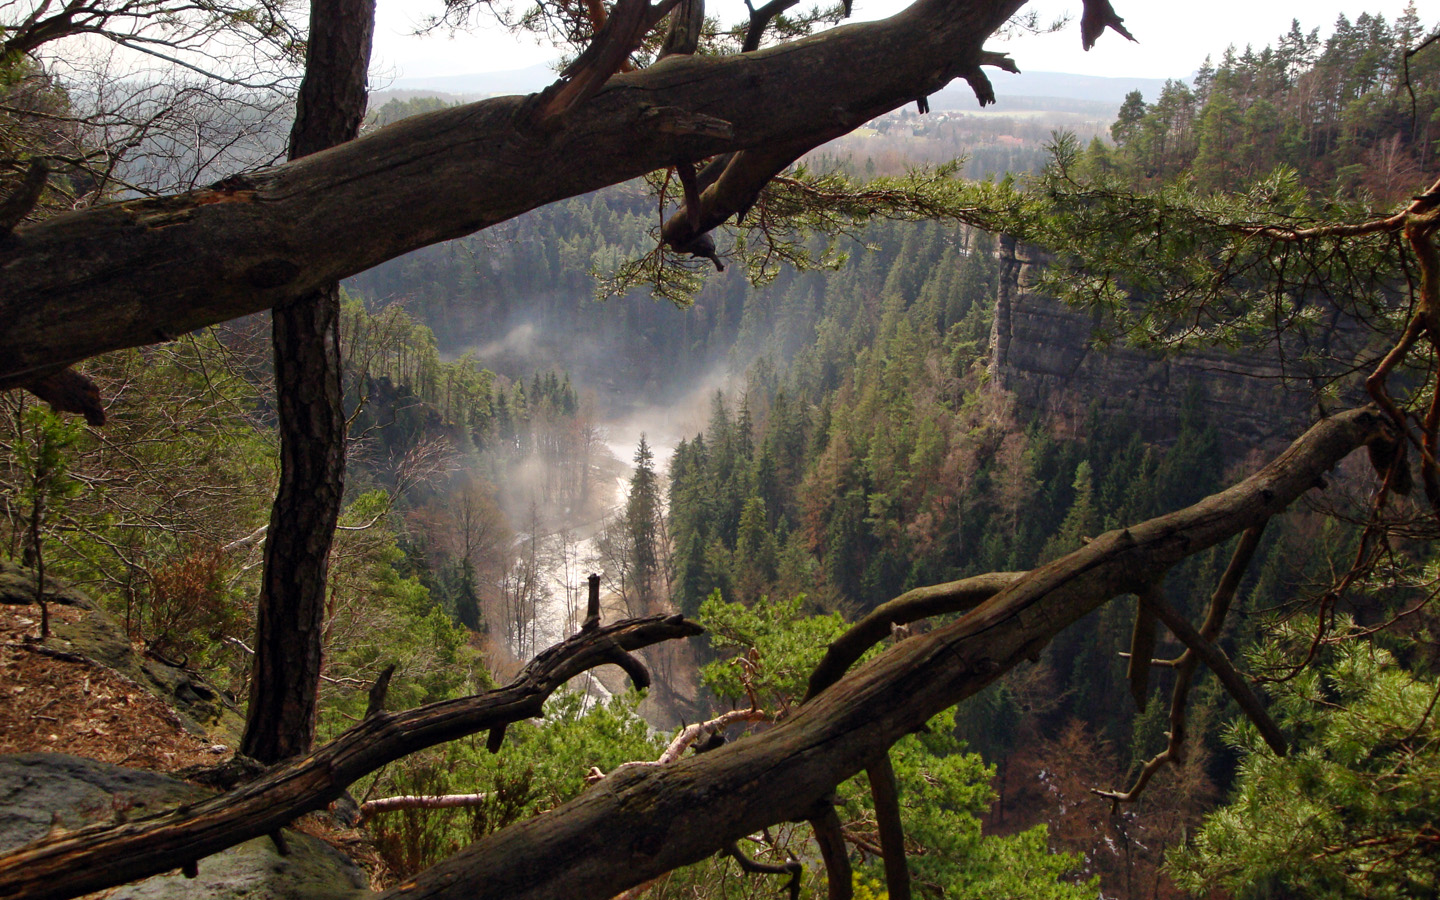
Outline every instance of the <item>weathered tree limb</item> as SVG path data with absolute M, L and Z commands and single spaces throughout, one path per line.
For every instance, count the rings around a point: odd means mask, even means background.
M 1315 426 L 1261 472 L 1193 506 L 1107 535 L 1027 575 L 951 625 L 904 641 L 823 691 L 774 728 L 669 766 L 639 767 L 613 773 L 572 802 L 483 839 L 389 893 L 392 898 L 474 898 L 602 900 L 665 872 L 710 856 L 734 840 L 778 822 L 812 818 L 837 786 L 935 714 L 972 695 L 1041 649 L 1054 635 L 1115 596 L 1136 592 L 1175 564 L 1283 511 L 1349 452 L 1376 439 L 1394 440 L 1388 417 L 1368 407 L 1340 414 Z M 502 691 L 366 721 L 330 747 L 226 796 L 172 814 L 113 828 L 90 829 L 48 840 L 0 858 L 0 897 L 66 898 L 166 868 L 274 828 L 330 800 L 359 775 L 416 748 L 538 713 L 546 690 L 608 657 L 597 637 L 612 636 L 626 650 L 695 629 L 683 621 L 648 619 L 580 635 L 538 657 L 515 684 Z
M 1028 574 L 1024 572 L 1001 572 L 981 575 L 943 584 L 916 588 L 875 608 L 833 642 L 811 676 L 804 702 L 808 701 L 834 683 L 869 649 L 891 634 L 892 626 L 906 624 L 939 615 L 972 609 Z
M 31 160 L 24 175 L 14 191 L 0 203 L 0 237 L 7 235 L 29 215 L 39 201 L 48 181 L 49 169 L 43 159 L 36 158 Z
M 1199 656 L 1187 648 L 1178 658 L 1171 660 L 1152 660 L 1152 664 L 1163 664 L 1176 669 L 1169 716 L 1170 727 L 1166 748 L 1146 762 L 1128 791 L 1094 790 L 1096 794 L 1118 803 L 1136 802 L 1161 767 L 1168 762 L 1183 764 L 1186 750 L 1187 714 L 1189 693 Z M 1211 597 L 1206 616 L 1198 633 L 1202 641 L 1213 642 L 1218 639 L 1235 593 L 1259 545 L 1266 523 L 1262 522 L 1247 529 L 1240 537 L 1228 565 Z
M 97 387 L 91 379 L 73 369 L 67 368 L 27 385 L 27 389 L 57 412 L 69 412 L 82 414 L 91 426 L 102 426 L 106 420 L 106 413 Z
M 1157 635 L 1157 623 L 1149 601 L 1159 600 L 1163 597 L 1159 584 L 1150 584 L 1145 587 L 1137 599 L 1136 612 L 1132 633 L 1127 671 L 1127 678 L 1131 695 L 1138 709 L 1143 712 L 1148 702 L 1149 677 Z
M 592 572 L 587 578 L 587 601 L 586 614 L 581 626 L 581 632 L 588 632 L 600 627 L 600 575 Z
M 1223 541 L 1285 509 L 1352 450 L 1378 438 L 1393 439 L 1387 418 L 1374 408 L 1346 412 L 1318 424 L 1258 474 L 1191 507 L 1098 538 L 1086 546 L 1025 576 L 955 623 L 902 642 L 832 685 L 775 727 L 704 754 L 688 757 L 670 766 L 627 769 L 608 776 L 572 802 L 483 839 L 386 895 L 395 900 L 471 900 L 475 898 L 604 900 L 653 877 L 713 855 L 727 843 L 777 823 L 810 818 L 839 783 L 857 773 L 885 749 L 941 711 L 975 693 L 1040 650 L 1054 635 L 1114 597 L 1133 592 L 1182 560 Z
M 866 770 L 871 789 L 880 841 L 889 900 L 911 900 L 911 886 L 904 841 L 904 833 L 900 813 L 899 786 L 888 751 L 881 754 Z
M 667 33 L 659 53 L 660 58 L 677 54 L 694 54 L 698 48 L 705 19 L 704 0 L 680 0 L 679 4 L 670 13 L 671 17 Z
M 390 663 L 382 671 L 368 690 L 367 709 L 364 717 L 368 719 L 384 712 L 386 698 L 390 682 L 396 670 L 396 664 Z
M 1285 510 L 1349 452 L 1376 439 L 1395 440 L 1388 417 L 1370 407 L 1341 414 L 1316 425 L 1260 473 L 1191 507 L 1107 535 L 1027 575 L 951 625 L 904 641 L 822 692 L 773 729 L 670 765 L 614 772 L 574 801 L 483 839 L 388 894 L 394 898 L 475 898 L 604 900 L 638 883 L 713 854 L 732 841 L 779 822 L 812 818 L 838 785 L 937 713 L 972 695 L 1039 651 L 1054 635 L 1115 596 L 1135 592 L 1177 563 Z M 609 659 L 608 635 L 626 650 L 696 630 L 683 620 L 651 618 L 582 634 L 536 658 L 515 684 L 498 692 L 365 721 L 335 743 L 232 793 L 167 815 L 111 828 L 89 829 L 50 839 L 0 858 L 0 897 L 62 899 L 158 871 L 274 829 L 330 800 L 358 776 L 418 748 L 539 713 L 545 693 L 587 667 Z M 1184 640 L 1185 622 L 1173 626 Z
M 1123 19 L 1117 15 L 1109 0 L 1084 0 L 1081 24 L 1082 47 L 1086 50 L 1090 50 L 1107 27 L 1133 42 L 1136 40 L 1123 25 Z
M 1142 601 L 1150 606 L 1153 612 L 1182 643 L 1211 669 L 1247 717 L 1256 725 L 1265 741 L 1279 757 L 1287 754 L 1287 744 L 1278 727 L 1266 712 L 1264 704 L 1253 692 L 1222 650 L 1202 637 L 1185 618 L 1168 605 L 1157 599 L 1145 597 Z
M 735 151 L 812 146 L 945 85 L 962 69 L 982 60 L 982 42 L 1023 4 L 1023 0 L 920 0 L 907 10 L 886 20 L 848 25 L 783 45 L 734 56 L 676 55 L 642 71 L 615 75 L 552 130 L 518 129 L 515 119 L 529 108 L 524 97 L 497 98 L 404 120 L 339 147 L 190 193 L 107 205 L 18 228 L 0 244 L 0 387 L 18 387 L 90 355 L 158 340 L 274 306 L 416 248 L 474 232 L 550 202 L 617 183 L 687 159 L 693 161 Z M 730 129 L 677 134 L 657 111 L 668 108 L 728 123 Z
M 837 123 L 836 127 L 828 131 L 820 131 L 797 140 L 777 143 L 732 154 L 706 168 L 697 181 L 701 187 L 698 211 L 687 184 L 686 203 L 662 225 L 662 241 L 679 252 L 689 252 L 697 238 L 716 227 L 732 216 L 741 221 L 758 199 L 762 190 L 778 175 L 809 151 L 848 132 L 850 127 Z M 958 66 L 952 74 L 964 78 L 971 83 L 982 106 L 995 102 L 994 92 L 980 68 L 981 64 L 999 66 L 1009 71 L 1019 71 L 1011 60 L 1002 54 L 982 50 L 975 63 Z
M 759 862 L 745 855 L 739 846 L 738 841 L 731 841 L 726 847 L 724 852 L 736 861 L 742 871 L 752 874 L 790 875 L 787 887 L 791 900 L 798 900 L 803 874 L 803 866 L 799 861 L 792 858 L 783 864 L 769 864 Z
M 679 760 L 683 753 L 705 732 L 721 732 L 730 726 L 739 722 L 765 721 L 769 716 L 761 709 L 744 709 L 727 711 L 709 720 L 687 726 L 674 738 L 657 760 L 657 764 L 668 764 Z
M 758 49 L 765 30 L 775 17 L 797 4 L 800 0 L 771 0 L 758 8 L 754 7 L 749 0 L 745 0 L 749 16 L 746 34 L 742 43 L 742 52 L 750 52 Z
M 777 175 L 810 150 L 846 133 L 837 127 L 814 137 L 772 145 L 759 149 L 743 151 L 730 155 L 714 181 L 699 192 L 699 210 L 692 210 L 688 201 L 662 225 L 661 240 L 679 252 L 686 252 L 695 240 L 733 216 L 741 220 L 754 204 L 765 186 Z
M 534 124 L 542 128 L 555 127 L 557 119 L 567 114 L 594 96 L 611 76 L 620 71 L 628 58 L 638 47 L 648 31 L 676 5 L 679 0 L 665 0 L 653 7 L 648 0 L 617 0 L 588 46 L 562 73 L 562 78 L 540 95 Z
M 359 778 L 396 759 L 440 743 L 542 714 L 544 700 L 565 682 L 592 667 L 612 661 L 617 648 L 627 652 L 667 640 L 700 634 L 700 626 L 676 616 L 628 620 L 571 638 L 539 654 L 509 686 L 482 695 L 441 702 L 398 713 L 377 713 L 304 759 L 283 766 L 231 792 L 167 813 L 115 826 L 96 826 L 47 838 L 0 857 L 0 897 L 33 900 L 60 900 L 173 869 L 248 839 L 275 831 L 300 815 L 325 807 Z
M 844 839 L 842 826 L 832 802 L 824 802 L 820 810 L 809 818 L 826 870 L 827 882 L 827 900 L 853 900 L 853 876 Z
M 612 774 L 629 768 L 652 767 L 674 764 L 704 733 L 718 734 L 731 725 L 743 721 L 762 721 L 770 718 L 764 711 L 752 708 L 745 710 L 732 710 L 706 721 L 687 726 L 681 730 L 655 761 L 632 761 L 624 763 L 614 769 Z M 595 784 L 608 776 L 596 766 L 591 766 L 585 778 L 587 784 Z M 697 747 L 697 753 L 705 751 Z
M 472 807 L 482 805 L 488 801 L 492 795 L 486 791 L 481 793 L 434 795 L 399 795 L 375 799 L 366 801 L 359 806 L 359 822 L 362 823 L 377 814 L 408 809 L 439 809 Z

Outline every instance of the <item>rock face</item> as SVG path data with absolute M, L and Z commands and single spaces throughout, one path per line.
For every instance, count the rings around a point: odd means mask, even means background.
M 169 777 L 61 754 L 31 753 L 0 757 L 0 853 L 45 836 L 54 827 L 72 829 L 124 815 L 133 819 L 205 797 L 207 791 Z M 109 900 L 359 900 L 371 896 L 362 874 L 351 861 L 320 840 L 286 830 L 287 855 L 282 857 L 268 838 L 256 839 L 199 861 L 197 879 L 187 879 L 177 872 L 154 877 L 116 890 L 108 895 Z
M 1133 424 L 1148 442 L 1167 443 L 1178 434 L 1181 407 L 1189 391 L 1199 390 L 1210 422 L 1216 426 L 1226 458 L 1235 461 L 1257 446 L 1270 446 L 1291 441 L 1316 415 L 1310 392 L 1293 379 L 1286 379 L 1277 361 L 1213 350 L 1162 358 L 1155 354 L 1117 344 L 1097 348 L 1093 339 L 1096 321 L 1088 314 L 1034 291 L 1039 268 L 1047 264 L 1043 253 L 1003 236 L 997 244 L 1001 267 L 1000 287 L 992 328 L 990 374 L 992 382 L 1014 394 L 1018 405 L 1062 429 L 1081 427 L 1093 405 L 1104 415 L 1118 416 Z

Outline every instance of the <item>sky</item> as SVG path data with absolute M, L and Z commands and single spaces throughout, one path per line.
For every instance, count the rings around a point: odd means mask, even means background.
M 1043 22 L 1068 14 L 1071 23 L 1054 35 L 1021 35 L 1007 44 L 992 43 L 991 47 L 1012 54 L 1023 71 L 1067 72 L 1110 77 L 1185 78 L 1197 69 L 1207 54 L 1218 55 L 1231 42 L 1241 49 L 1249 42 L 1258 48 L 1274 41 L 1298 17 L 1306 30 L 1319 25 L 1322 36 L 1329 33 L 1339 14 L 1354 18 L 1363 12 L 1378 13 L 1391 20 L 1403 12 L 1410 0 L 1304 0 L 1206 0 L 1202 3 L 1181 3 L 1170 0 L 1111 0 L 1138 42 L 1133 44 L 1109 31 L 1090 52 L 1081 52 L 1078 26 L 1081 0 L 1034 0 L 1026 7 L 1038 11 Z M 442 33 L 419 38 L 410 36 L 424 17 L 441 9 L 440 0 L 378 0 L 373 72 L 380 83 L 399 77 L 426 77 L 510 70 L 548 62 L 558 55 L 555 50 L 491 27 L 452 37 Z M 905 0 L 855 0 L 855 20 L 879 18 L 903 8 Z M 741 0 L 713 0 L 707 6 L 728 22 L 743 15 Z M 1433 26 L 1435 21 L 1419 3 L 1422 24 Z

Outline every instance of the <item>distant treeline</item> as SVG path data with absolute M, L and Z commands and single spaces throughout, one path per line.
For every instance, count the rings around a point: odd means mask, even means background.
M 1401 199 L 1434 164 L 1440 133 L 1440 45 L 1433 44 L 1407 58 L 1433 29 L 1423 28 L 1413 4 L 1392 24 L 1380 15 L 1360 14 L 1353 22 L 1342 14 L 1329 37 L 1321 41 L 1318 29 L 1304 31 L 1298 21 L 1273 45 L 1260 50 L 1227 48 L 1217 65 L 1207 60 L 1190 86 L 1173 80 L 1149 103 L 1136 91 L 1127 97 L 1110 132 L 1118 148 L 1113 154 L 1098 142 L 1091 149 L 1096 162 L 1146 183 L 1189 173 L 1203 189 L 1236 189 L 1269 174 L 1278 165 L 1291 166 L 1321 193 L 1367 191 L 1382 205 Z

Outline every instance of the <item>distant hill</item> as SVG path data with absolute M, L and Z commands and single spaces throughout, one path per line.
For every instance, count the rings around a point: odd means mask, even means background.
M 1017 75 L 995 71 L 990 76 L 1003 109 L 1055 109 L 1079 112 L 1097 112 L 1099 107 L 1117 108 L 1130 90 L 1141 90 L 1149 101 L 1156 97 L 1164 83 L 1162 79 L 1103 77 L 1053 72 L 1027 72 Z M 386 90 L 401 95 L 454 95 L 472 98 L 506 94 L 521 94 L 539 91 L 555 79 L 555 72 L 548 63 L 520 69 L 447 76 L 397 78 Z M 931 97 L 931 107 L 938 109 L 968 109 L 976 106 L 973 94 L 964 82 L 958 82 Z
M 479 97 L 537 92 L 555 80 L 556 73 L 547 62 L 520 69 L 447 76 L 397 78 L 388 86 L 388 90 L 400 92 L 414 92 L 418 94 L 443 94 Z
M 989 75 L 1002 102 L 1005 97 L 1047 97 L 1120 104 L 1129 91 L 1140 90 L 1150 102 L 1154 100 L 1165 83 L 1164 79 L 1129 77 L 1106 77 L 1054 72 L 1024 72 L 1018 75 L 993 70 Z M 968 93 L 968 87 L 962 83 L 953 83 L 946 92 L 962 89 Z

